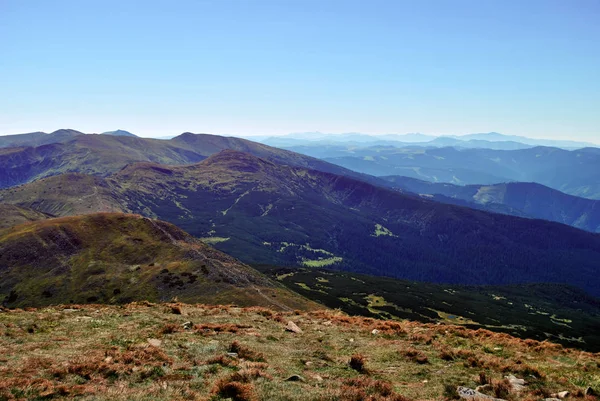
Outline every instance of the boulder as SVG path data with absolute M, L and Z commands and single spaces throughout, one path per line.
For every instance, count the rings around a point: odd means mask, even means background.
M 294 322 L 290 321 L 288 321 L 288 322 L 285 329 L 287 331 L 299 334 L 303 332 Z
M 526 383 L 524 379 L 520 379 L 516 377 L 513 375 L 504 376 L 506 380 L 507 379 L 511 386 L 511 390 L 515 392 L 520 392 L 525 389 L 525 387 Z

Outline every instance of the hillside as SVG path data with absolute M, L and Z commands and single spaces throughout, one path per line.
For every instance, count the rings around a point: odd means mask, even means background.
M 556 223 L 495 214 L 443 204 L 381 188 L 353 179 L 321 172 L 284 166 L 240 152 L 223 151 L 196 165 L 174 167 L 147 163 L 134 164 L 101 181 L 96 196 L 87 198 L 78 206 L 85 209 L 86 201 L 98 203 L 115 199 L 121 211 L 141 214 L 170 222 L 246 263 L 323 267 L 421 281 L 482 285 L 536 282 L 568 283 L 596 295 L 600 295 L 600 280 L 597 273 L 600 266 L 600 236 Z M 44 191 L 52 193 L 53 199 L 62 198 L 56 192 L 58 177 L 0 192 L 1 201 L 31 208 L 33 202 L 44 204 Z M 51 202 L 54 211 L 74 208 L 69 204 L 57 205 Z M 35 195 L 31 195 L 30 188 L 35 188 Z
M 405 319 L 427 323 L 441 323 L 461 325 L 473 329 L 481 328 L 526 339 L 547 340 L 593 352 L 600 352 L 600 299 L 591 297 L 580 290 L 569 286 L 554 284 L 533 284 L 502 286 L 467 286 L 426 283 L 371 276 L 320 268 L 290 268 L 260 265 L 254 268 L 283 283 L 290 289 L 331 308 L 338 308 L 349 314 L 384 319 Z
M 468 391 L 462 387 L 505 400 L 541 400 L 563 391 L 569 391 L 569 399 L 596 400 L 600 389 L 598 355 L 562 347 L 553 343 L 517 339 L 507 335 L 449 325 L 441 325 L 351 317 L 334 311 L 298 312 L 277 312 L 263 308 L 242 308 L 229 306 L 135 303 L 120 307 L 99 305 L 70 305 L 15 311 L 0 311 L 0 373 L 0 398 L 7 400 L 23 399 L 142 400 L 228 400 L 242 401 L 265 400 L 313 401 L 322 400 L 357 401 L 451 400 Z M 285 329 L 291 320 L 303 331 L 296 334 Z M 171 310 L 180 310 L 182 315 L 173 314 Z
M 45 219 L 50 217 L 49 215 L 29 208 L 21 207 L 9 204 L 0 203 L 0 230 L 27 222 Z
M 457 200 L 467 201 L 466 205 L 496 212 L 559 222 L 592 232 L 600 232 L 600 201 L 572 196 L 536 183 L 506 183 L 491 185 L 473 185 L 461 186 L 445 183 L 434 183 L 401 176 L 388 176 L 383 178 L 391 182 L 396 188 L 422 195 L 444 195 L 440 197 L 434 197 L 438 202 L 453 203 Z
M 262 305 L 285 309 L 310 307 L 311 303 L 267 279 L 253 269 L 197 240 L 170 224 L 138 216 L 110 213 L 52 219 L 27 223 L 0 231 L 0 298 L 5 306 L 34 306 L 67 303 L 101 302 L 106 303 L 124 303 L 138 300 L 167 301 L 174 299 L 189 302 L 228 302 L 244 305 Z
M 25 146 L 0 149 L 0 189 L 30 182 L 38 179 L 63 173 L 79 173 L 104 176 L 114 173 L 131 163 L 143 161 L 171 165 L 184 165 L 198 162 L 213 154 L 225 149 L 239 150 L 283 164 L 314 169 L 353 177 L 387 186 L 385 181 L 358 173 L 318 159 L 239 138 L 217 136 L 213 135 L 185 133 L 170 140 L 161 140 L 119 135 L 79 135 L 64 143 L 53 143 L 36 147 Z

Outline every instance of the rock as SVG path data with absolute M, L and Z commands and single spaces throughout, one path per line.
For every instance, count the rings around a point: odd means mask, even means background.
M 299 334 L 303 332 L 294 322 L 290 321 L 289 320 L 285 329 L 287 331 L 288 331 Z
M 234 358 L 238 358 L 238 353 L 233 352 L 229 352 L 228 351 L 227 356 Z
M 513 375 L 512 375 L 505 376 L 505 380 L 506 378 L 511 385 L 511 387 L 512 391 L 516 392 L 520 392 L 524 390 L 525 388 L 526 383 L 524 379 L 520 379 L 516 377 Z
M 354 342 L 354 338 L 351 338 L 347 340 L 350 342 Z
M 380 331 L 377 329 L 373 329 L 371 333 L 371 334 L 375 335 L 379 334 Z
M 193 323 L 190 321 L 183 323 L 182 326 L 185 330 L 189 330 L 193 328 Z
M 156 347 L 160 347 L 162 345 L 162 341 L 158 339 L 152 338 L 148 338 L 147 341 L 149 345 Z
M 296 374 L 291 376 L 284 380 L 287 381 L 292 381 L 297 382 L 297 381 L 301 382 L 305 382 L 305 379 L 301 376 Z
M 323 325 L 327 326 L 331 326 L 332 324 L 332 322 L 330 321 L 327 321 L 323 322 Z
M 562 391 L 557 393 L 551 394 L 551 397 L 559 399 L 563 399 L 569 396 L 569 392 L 567 391 Z
M 461 399 L 469 400 L 474 401 L 479 401 L 483 400 L 488 401 L 505 401 L 505 400 L 492 397 L 484 394 L 472 389 L 460 386 L 457 389 L 457 393 Z
M 323 382 L 324 379 L 319 375 L 317 374 L 318 375 L 314 375 L 313 378 L 318 382 Z
M 592 387 L 587 387 L 584 393 L 586 397 L 587 396 L 591 396 L 598 395 L 594 390 Z

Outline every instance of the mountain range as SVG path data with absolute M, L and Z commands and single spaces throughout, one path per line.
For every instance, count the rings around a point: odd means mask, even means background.
M 521 149 L 539 146 L 556 147 L 572 150 L 587 147 L 595 147 L 599 145 L 589 142 L 561 140 L 538 139 L 512 135 L 506 135 L 494 132 L 462 135 L 442 135 L 438 136 L 418 134 L 393 134 L 373 135 L 358 133 L 326 134 L 318 132 L 311 132 L 307 133 L 294 133 L 280 136 L 260 137 L 254 137 L 253 139 L 269 145 L 287 148 L 297 146 L 317 147 L 326 145 L 349 146 L 387 146 L 404 147 L 408 146 L 429 147 L 437 147 L 452 146 L 462 148 L 482 148 L 502 150 L 510 150 Z
M 23 184 L 41 178 L 67 172 L 76 172 L 101 176 L 105 176 L 115 172 L 133 162 L 144 161 L 173 165 L 196 163 L 215 153 L 224 149 L 232 149 L 242 151 L 288 165 L 311 168 L 332 173 L 351 176 L 373 182 L 377 181 L 384 182 L 373 177 L 367 176 L 315 158 L 239 138 L 200 134 L 185 133 L 169 140 L 152 139 L 124 136 L 79 134 L 65 142 L 37 146 L 4 148 L 0 150 L 0 188 Z
M 199 163 L 187 166 L 169 166 L 152 163 L 134 163 L 105 178 L 88 176 L 59 175 L 1 191 L 0 201 L 57 215 L 94 211 L 98 208 L 136 213 L 170 222 L 247 263 L 317 266 L 424 281 L 470 284 L 505 284 L 523 282 L 548 282 L 569 283 L 596 295 L 600 294 L 600 283 L 597 272 L 600 255 L 600 236 L 549 221 L 525 219 L 439 203 L 376 186 L 360 180 L 314 170 L 283 165 L 242 152 L 225 150 Z
M 355 149 L 341 157 L 336 149 L 329 158 L 324 153 L 324 148 L 319 151 L 319 156 L 325 160 L 356 171 L 377 176 L 405 176 L 433 182 L 446 182 L 460 185 L 481 184 L 487 185 L 514 181 L 519 182 L 535 182 L 553 188 L 571 195 L 593 199 L 600 199 L 600 151 L 596 148 L 587 148 L 570 151 L 557 148 L 539 147 L 518 150 L 458 149 L 453 147 L 437 148 L 412 148 L 375 147 Z M 296 149 L 297 151 L 309 153 L 304 149 Z

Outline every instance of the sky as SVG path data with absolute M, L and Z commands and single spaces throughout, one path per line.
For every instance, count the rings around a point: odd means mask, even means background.
M 155 137 L 176 135 L 186 131 L 230 135 L 272 135 L 309 131 L 330 132 L 460 134 L 491 131 L 540 138 L 600 141 L 600 0 L 437 0 L 218 0 L 212 1 L 0 0 L 0 135 L 71 128 L 88 133 L 124 129 L 141 136 Z

